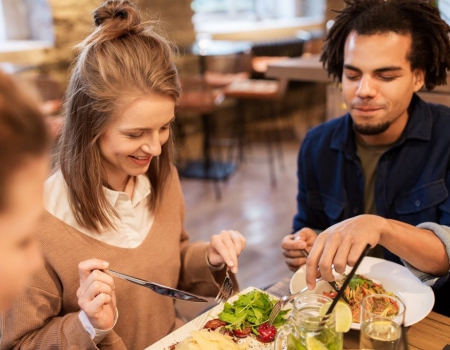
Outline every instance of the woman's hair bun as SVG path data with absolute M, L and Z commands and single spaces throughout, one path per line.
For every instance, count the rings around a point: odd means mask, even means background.
M 137 8 L 131 1 L 127 0 L 107 0 L 99 7 L 94 11 L 94 22 L 97 27 L 104 25 L 115 23 L 114 24 L 115 27 L 124 27 L 130 30 L 134 28 L 138 27 L 141 22 L 140 14 Z

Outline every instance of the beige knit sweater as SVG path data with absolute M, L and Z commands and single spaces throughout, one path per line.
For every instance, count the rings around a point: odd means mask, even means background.
M 188 244 L 188 236 L 184 229 L 184 202 L 178 177 L 175 170 L 165 195 L 157 212 L 151 230 L 141 245 L 132 249 L 111 246 L 79 232 L 48 213 L 44 219 L 38 235 L 41 242 L 45 260 L 45 267 L 33 278 L 26 291 L 15 303 L 11 310 L 1 318 L 2 334 L 0 349 L 126 349 L 135 350 L 144 349 L 175 329 L 175 313 L 173 300 L 159 295 L 146 288 L 119 279 L 115 280 L 119 318 L 113 330 L 101 343 L 96 346 L 82 325 L 78 316 L 80 309 L 77 303 L 76 291 L 79 286 L 79 279 L 77 266 L 79 262 L 94 257 L 108 261 L 112 269 L 141 278 L 206 296 L 216 296 L 219 287 L 216 281 L 222 283 L 225 271 L 211 272 L 206 263 L 205 256 L 208 243 L 198 243 Z

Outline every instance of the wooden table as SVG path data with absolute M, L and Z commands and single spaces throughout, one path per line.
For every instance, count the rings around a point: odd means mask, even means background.
M 450 318 L 441 315 L 431 311 L 426 318 L 409 328 L 407 332 L 408 342 L 410 350 L 442 350 L 446 344 L 450 344 Z M 350 350 L 359 349 L 359 331 L 352 330 L 344 335 L 344 350 Z M 280 297 L 289 293 L 289 285 L 290 279 L 286 278 L 267 289 L 267 292 L 273 295 Z
M 300 81 L 318 82 L 327 83 L 332 82 L 332 80 L 324 69 L 322 64 L 319 60 L 320 55 L 312 55 L 310 56 L 304 56 L 296 58 L 291 58 L 275 62 L 268 65 L 266 74 L 265 75 L 270 78 L 285 79 Z

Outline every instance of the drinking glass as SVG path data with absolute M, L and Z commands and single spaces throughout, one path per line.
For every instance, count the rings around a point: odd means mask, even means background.
M 335 316 L 334 311 L 328 315 L 321 315 L 320 310 L 323 305 L 332 300 L 324 295 L 316 294 L 305 294 L 297 297 L 294 301 L 294 307 L 290 317 L 282 328 L 279 329 L 275 342 L 275 350 L 299 350 L 316 349 L 339 350 L 343 350 L 343 333 L 335 331 Z
M 402 349 L 402 339 L 401 334 L 404 321 L 405 311 L 405 305 L 400 299 L 394 296 L 385 294 L 368 295 L 361 301 L 360 316 L 361 323 L 360 340 L 360 349 L 367 350 L 398 350 Z M 394 311 L 396 306 L 398 309 L 397 313 Z

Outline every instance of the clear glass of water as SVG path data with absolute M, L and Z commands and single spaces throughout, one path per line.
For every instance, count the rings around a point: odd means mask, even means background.
M 405 305 L 400 299 L 394 296 L 385 294 L 368 295 L 362 300 L 360 312 L 361 327 L 360 336 L 360 350 L 398 350 L 402 349 L 402 339 L 401 335 L 405 314 Z

